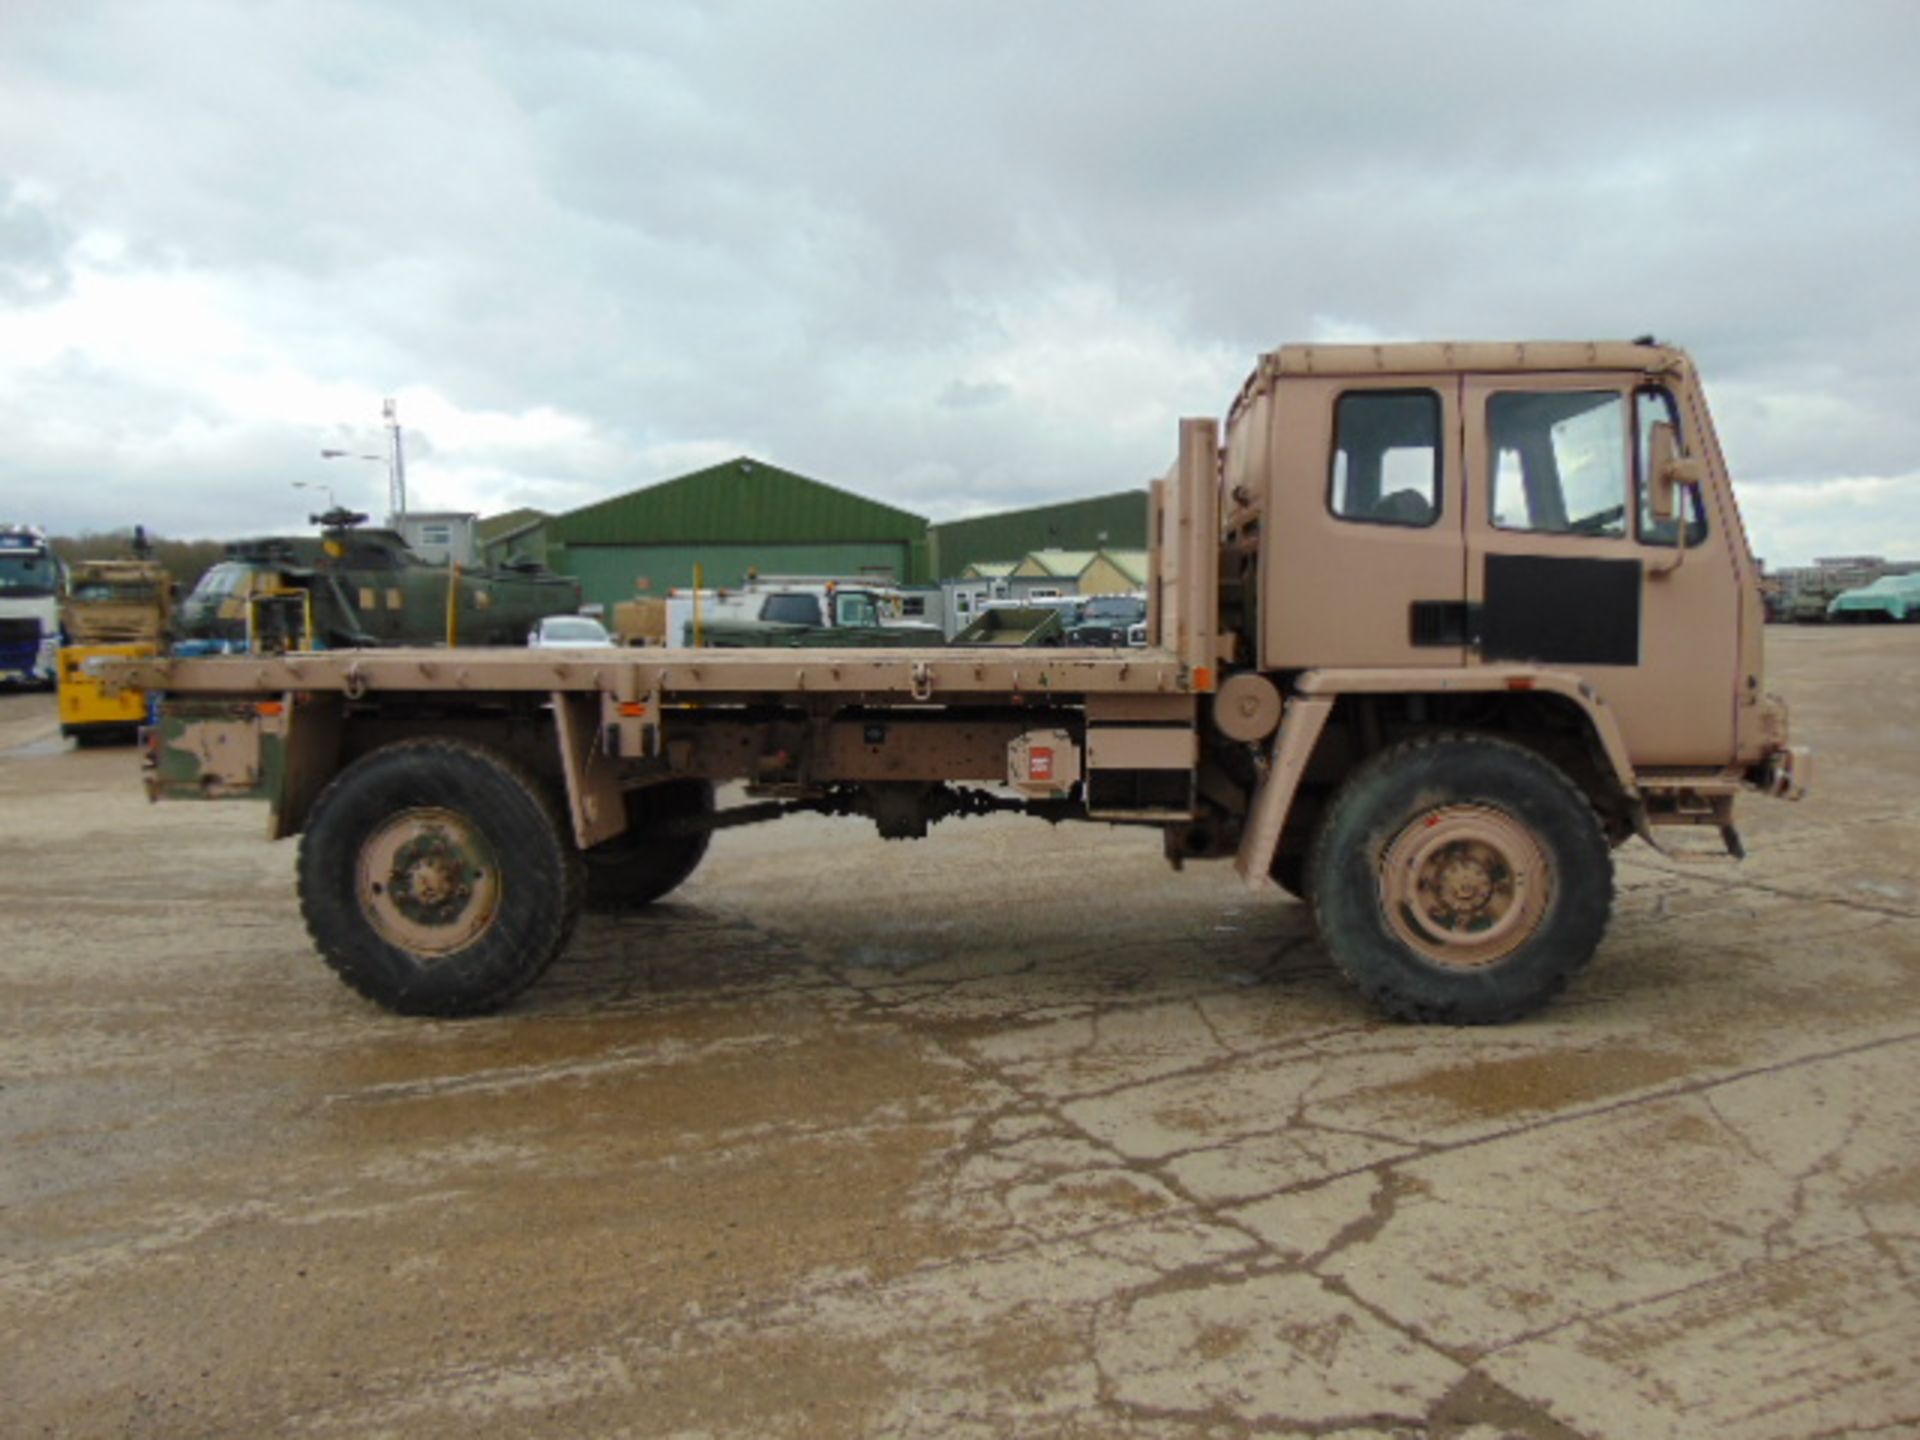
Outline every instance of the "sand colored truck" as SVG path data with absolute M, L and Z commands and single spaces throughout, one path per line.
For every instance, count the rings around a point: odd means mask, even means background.
M 1181 422 L 1176 464 L 1152 489 L 1149 645 L 1131 649 L 355 651 L 130 663 L 124 679 L 167 692 L 147 756 L 153 795 L 268 798 L 273 837 L 298 836 L 300 901 L 317 949 L 348 985 L 394 1011 L 443 1015 L 492 1010 L 534 980 L 563 947 L 582 905 L 639 906 L 668 893 L 698 866 L 714 830 L 806 811 L 869 817 L 888 837 L 919 837 L 942 818 L 1002 811 L 1154 829 L 1172 863 L 1229 859 L 1248 883 L 1306 899 L 1336 962 L 1381 1009 L 1413 1021 L 1498 1022 L 1541 1007 L 1596 953 L 1612 903 L 1612 850 L 1634 837 L 1666 849 L 1678 835 L 1739 855 L 1733 810 L 1742 789 L 1796 795 L 1808 771 L 1763 683 L 1758 582 L 1697 374 L 1681 350 L 1646 342 L 1285 347 L 1262 358 L 1225 419 Z

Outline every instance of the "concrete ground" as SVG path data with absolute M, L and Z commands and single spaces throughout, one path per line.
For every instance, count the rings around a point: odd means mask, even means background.
M 1622 852 L 1617 919 L 1595 965 L 1544 1018 L 1498 1030 L 1418 1029 L 1376 1021 L 1332 971 L 1297 904 L 1244 894 L 1224 867 L 1168 872 L 1150 835 L 998 819 L 949 822 L 924 844 L 882 843 L 859 821 L 804 821 L 728 834 L 684 891 L 646 916 L 586 921 L 571 953 L 506 1016 L 451 1024 L 388 1018 L 338 985 L 309 949 L 291 892 L 292 846 L 262 844 L 253 805 L 145 805 L 130 752 L 65 750 L 46 696 L 0 697 L 0 1430 L 20 1436 L 1131 1436 L 1784 1437 L 1920 1435 L 1920 629 L 1774 631 L 1771 678 L 1822 755 L 1816 796 L 1800 806 L 1746 801 L 1747 864 L 1679 866 L 1635 844 Z

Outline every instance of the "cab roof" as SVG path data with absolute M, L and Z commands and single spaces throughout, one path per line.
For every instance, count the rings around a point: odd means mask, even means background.
M 1685 352 L 1676 347 L 1640 340 L 1626 341 L 1411 342 L 1378 344 L 1290 344 L 1262 355 L 1257 373 L 1264 375 L 1362 375 L 1412 373 L 1613 370 L 1638 370 L 1665 373 L 1686 364 Z
M 1233 404 L 1232 415 L 1283 377 L 1316 377 L 1602 371 L 1636 371 L 1655 376 L 1679 374 L 1690 365 L 1685 350 L 1645 338 L 1627 341 L 1526 341 L 1402 342 L 1371 344 L 1292 344 L 1264 353 Z

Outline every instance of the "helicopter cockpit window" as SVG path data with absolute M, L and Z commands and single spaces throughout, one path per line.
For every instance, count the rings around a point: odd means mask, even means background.
M 195 587 L 193 594 L 199 597 L 213 599 L 229 595 L 240 589 L 247 569 L 242 565 L 224 563 L 213 566 L 205 573 Z

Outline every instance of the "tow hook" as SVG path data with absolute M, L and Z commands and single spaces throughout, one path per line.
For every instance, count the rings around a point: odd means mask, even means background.
M 1769 753 L 1761 769 L 1760 788 L 1773 797 L 1796 801 L 1804 798 L 1812 782 L 1813 752 L 1806 746 L 1791 745 L 1778 748 Z

